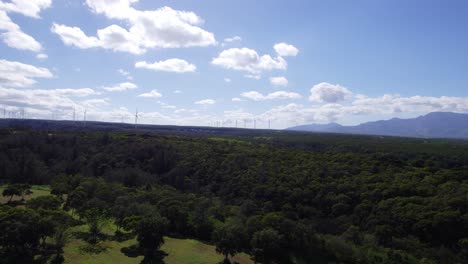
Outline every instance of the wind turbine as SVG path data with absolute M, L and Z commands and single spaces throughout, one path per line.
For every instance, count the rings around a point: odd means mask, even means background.
M 135 116 L 135 128 L 137 128 L 138 120 L 139 116 L 138 115 L 138 109 L 136 109 Z
M 76 119 L 76 111 L 74 106 L 73 108 L 73 121 L 77 120 Z
M 268 129 L 270 129 L 270 120 L 268 120 Z
M 83 122 L 83 126 L 86 126 L 86 122 L 87 112 L 87 108 L 85 108 L 84 113 Z

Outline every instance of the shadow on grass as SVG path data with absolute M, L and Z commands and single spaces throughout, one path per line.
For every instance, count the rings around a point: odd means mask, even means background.
M 94 240 L 101 241 L 112 240 L 113 238 L 113 236 L 101 233 L 102 234 L 97 235 L 97 237 L 93 237 L 91 233 L 87 232 L 79 231 L 74 231 L 76 232 L 72 232 L 72 234 L 75 238 L 83 240 L 89 243 L 93 244 L 92 241 Z
M 93 254 L 99 254 L 103 252 L 105 252 L 111 247 L 103 245 L 100 243 L 97 244 L 86 244 L 79 247 L 79 249 L 80 253 Z
M 135 234 L 131 232 L 130 233 L 118 231 L 116 231 L 114 235 L 109 239 L 112 240 L 119 242 L 123 242 L 134 238 L 135 236 Z

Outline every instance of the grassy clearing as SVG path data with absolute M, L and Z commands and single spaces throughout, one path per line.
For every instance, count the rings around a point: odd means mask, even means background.
M 50 188 L 49 186 L 41 185 L 33 185 L 31 189 L 32 193 L 31 195 L 25 195 L 24 198 L 26 201 L 33 198 L 41 196 L 49 195 L 50 193 Z M 7 203 L 9 201 L 9 197 L 0 196 L 0 203 L 3 204 Z M 13 201 L 17 201 L 21 200 L 21 196 L 14 196 L 12 200 Z M 6 186 L 0 186 L 0 194 L 2 193 Z
M 135 258 L 130 258 L 121 253 L 120 250 L 123 247 L 129 246 L 136 243 L 135 239 L 122 242 L 114 241 L 104 241 L 100 243 L 100 247 L 106 249 L 100 253 L 96 254 L 86 252 L 87 243 L 81 240 L 73 238 L 64 249 L 65 264 L 79 264 L 83 263 L 90 264 L 128 264 L 139 263 L 143 257 Z M 178 239 L 166 237 L 162 249 L 170 255 L 164 260 L 169 264 L 214 264 L 220 262 L 224 257 L 217 253 L 214 246 L 206 244 L 196 240 L 188 239 Z M 241 264 L 249 264 L 253 263 L 247 254 L 240 254 L 232 259 Z M 108 225 L 103 231 L 109 235 L 113 234 L 114 225 Z M 87 231 L 87 226 L 83 225 L 72 228 L 71 231 Z
M 89 245 L 85 241 L 72 237 L 64 249 L 65 264 L 132 264 L 140 263 L 143 257 L 135 258 L 130 258 L 121 253 L 120 250 L 123 247 L 129 246 L 136 243 L 135 239 L 121 242 L 115 241 L 102 241 L 99 246 L 106 249 L 98 254 L 88 253 L 85 248 Z M 193 239 L 178 239 L 166 237 L 162 249 L 170 255 L 164 260 L 169 264 L 214 264 L 220 262 L 224 257 L 216 252 L 214 245 L 209 245 Z M 50 190 L 49 186 L 41 186 L 35 185 L 31 187 L 32 194 L 24 197 L 26 201 L 33 198 L 50 194 Z M 247 254 L 240 254 L 235 256 L 232 260 L 242 264 L 249 264 L 253 263 Z M 116 226 L 110 223 L 104 228 L 103 232 L 109 235 L 113 234 Z M 85 225 L 70 228 L 71 233 L 76 231 L 86 232 L 89 228 Z M 9 197 L 0 196 L 0 203 L 6 203 L 9 199 Z M 21 197 L 14 196 L 13 201 L 19 201 Z M 5 186 L 0 186 L 0 193 L 4 191 Z
M 182 239 L 166 238 L 165 243 L 162 248 L 165 251 L 170 255 L 165 259 L 166 263 L 171 264 L 214 264 L 219 262 L 223 259 L 222 255 L 216 253 L 215 247 L 211 245 L 205 244 L 199 241 L 190 239 Z M 232 259 L 241 264 L 248 264 L 253 263 L 250 258 L 247 254 L 239 254 Z

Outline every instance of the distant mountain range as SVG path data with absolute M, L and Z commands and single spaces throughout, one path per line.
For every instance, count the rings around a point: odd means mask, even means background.
M 453 113 L 447 112 L 435 112 L 415 118 L 407 119 L 392 118 L 394 119 L 369 122 L 354 126 L 343 126 L 337 123 L 321 124 L 314 124 L 304 125 L 287 128 L 287 130 L 338 133 L 374 135 L 383 135 L 409 137 L 432 138 L 459 138 L 468 139 L 468 114 Z

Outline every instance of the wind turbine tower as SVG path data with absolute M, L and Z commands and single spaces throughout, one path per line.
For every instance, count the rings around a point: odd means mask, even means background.
M 135 128 L 137 128 L 138 120 L 139 116 L 138 115 L 138 109 L 136 109 L 135 116 Z
M 86 126 L 87 110 L 85 107 L 84 113 L 83 122 L 83 126 Z

